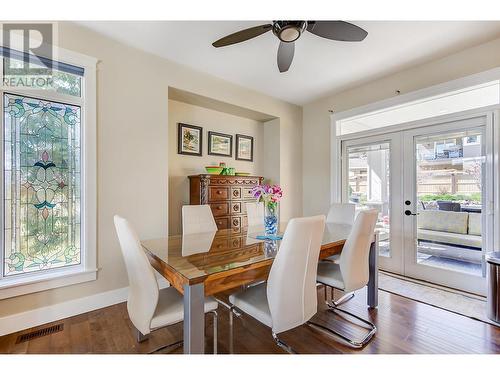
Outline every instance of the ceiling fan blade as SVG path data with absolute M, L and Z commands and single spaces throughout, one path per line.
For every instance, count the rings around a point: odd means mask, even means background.
M 364 40 L 368 33 L 363 29 L 353 24 L 347 22 L 341 21 L 308 21 L 307 30 L 312 33 L 318 36 L 329 39 L 333 40 L 344 41 L 360 41 Z
M 264 25 L 257 26 L 239 31 L 224 37 L 216 41 L 212 45 L 215 47 L 221 47 L 234 44 L 248 40 L 258 36 L 272 29 L 272 24 L 266 24 Z
M 280 42 L 279 49 L 278 47 L 277 62 L 280 73 L 284 72 L 288 71 L 288 70 L 291 65 L 294 56 L 295 44 L 292 42 L 288 43 Z

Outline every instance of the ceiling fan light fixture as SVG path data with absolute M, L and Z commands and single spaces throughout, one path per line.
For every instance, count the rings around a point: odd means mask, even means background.
M 305 21 L 276 21 L 273 25 L 273 33 L 283 42 L 287 43 L 291 43 L 297 40 L 301 35 L 303 31 L 305 31 L 307 25 Z
M 293 26 L 288 26 L 290 27 L 283 28 L 280 33 L 279 35 L 279 39 L 284 42 L 292 42 L 296 40 L 300 37 L 301 33 L 299 29 L 297 27 Z

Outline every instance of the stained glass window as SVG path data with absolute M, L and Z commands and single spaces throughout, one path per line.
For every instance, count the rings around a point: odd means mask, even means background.
M 55 69 L 51 71 L 51 75 L 47 76 L 34 74 L 30 74 L 29 70 L 25 70 L 23 73 L 11 74 L 5 70 L 7 65 L 18 70 L 23 67 L 23 61 L 12 59 L 4 59 L 3 64 L 3 81 L 4 85 L 21 89 L 26 88 L 33 88 L 45 90 L 54 91 L 60 94 L 69 95 L 77 97 L 82 96 L 82 76 L 62 71 Z
M 80 174 L 80 158 L 81 154 L 80 141 L 81 110 L 79 106 L 71 105 L 5 93 L 3 97 L 4 109 L 4 228 L 4 276 L 19 275 L 44 270 L 80 264 Z

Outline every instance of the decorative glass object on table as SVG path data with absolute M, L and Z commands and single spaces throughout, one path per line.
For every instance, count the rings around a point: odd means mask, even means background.
M 278 232 L 278 203 L 281 199 L 283 195 L 281 187 L 278 185 L 258 185 L 253 188 L 252 191 L 253 196 L 259 201 L 264 203 L 264 224 L 265 232 L 266 236 L 276 236 Z

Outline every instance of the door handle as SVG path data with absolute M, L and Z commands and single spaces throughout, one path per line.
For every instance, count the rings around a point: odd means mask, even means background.
M 417 213 L 413 213 L 409 210 L 405 210 L 404 214 L 407 216 L 416 216 L 419 214 Z

